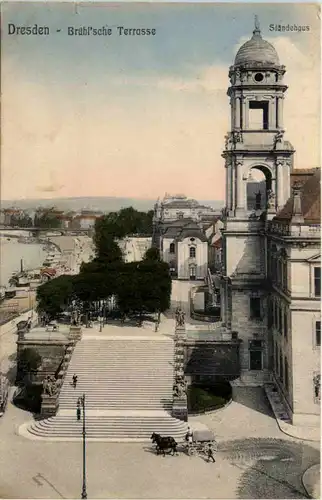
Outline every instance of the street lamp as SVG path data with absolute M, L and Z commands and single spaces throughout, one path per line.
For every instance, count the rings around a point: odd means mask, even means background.
M 82 409 L 83 419 L 83 427 L 82 431 L 83 441 L 83 481 L 82 488 L 81 499 L 87 499 L 86 482 L 86 430 L 85 409 L 85 394 L 82 394 L 84 395 L 80 397 L 77 402 L 77 419 L 80 419 L 81 408 Z

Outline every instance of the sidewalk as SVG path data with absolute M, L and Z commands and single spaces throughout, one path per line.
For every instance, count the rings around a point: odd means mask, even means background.
M 305 471 L 302 477 L 302 482 L 305 489 L 310 498 L 316 499 L 320 499 L 320 464 L 312 466 Z
M 310 441 L 319 442 L 321 438 L 320 428 L 296 426 L 292 425 L 291 421 L 287 412 L 284 404 L 278 392 L 274 392 L 275 384 L 265 384 L 264 389 L 279 427 L 282 432 L 294 438 L 306 441 Z

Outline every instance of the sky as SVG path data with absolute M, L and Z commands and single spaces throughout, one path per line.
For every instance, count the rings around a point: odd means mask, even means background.
M 9 3 L 2 3 L 1 91 L 2 101 L 1 199 L 73 197 L 84 196 L 117 196 L 155 199 L 165 193 L 183 193 L 198 199 L 224 200 L 225 186 L 224 161 L 221 156 L 225 135 L 230 127 L 230 105 L 226 92 L 229 85 L 228 71 L 241 44 L 251 37 L 256 13 L 259 18 L 263 38 L 273 44 L 287 70 L 285 82 L 289 87 L 284 104 L 285 138 L 291 141 L 296 150 L 295 168 L 320 167 L 320 20 L 317 6 L 312 4 L 258 4 L 98 3 Z M 49 26 L 50 36 L 28 36 L 8 35 L 8 22 L 20 26 L 34 25 Z M 113 36 L 67 36 L 67 26 L 113 27 Z M 118 36 L 116 26 L 156 28 L 156 36 Z M 270 23 L 309 26 L 311 30 L 303 32 L 269 32 Z

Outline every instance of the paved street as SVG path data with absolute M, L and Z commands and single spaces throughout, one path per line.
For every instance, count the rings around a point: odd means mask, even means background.
M 170 456 L 162 457 L 156 456 L 149 445 L 136 443 L 88 443 L 87 450 L 88 495 L 92 498 L 305 498 L 300 476 L 311 465 L 319 460 L 318 444 L 305 444 L 292 440 L 280 432 L 265 403 L 261 390 L 256 391 L 260 402 L 259 411 L 251 408 L 249 394 L 252 389 L 235 388 L 234 402 L 224 410 L 215 414 L 190 418 L 191 425 L 206 425 L 214 429 L 219 441 L 219 450 L 215 464 L 206 463 L 202 457 L 189 457 L 182 453 L 175 457 Z M 10 404 L 7 411 L 0 421 L 1 454 L 0 459 L 1 476 L 0 483 L 0 497 L 5 498 L 79 498 L 81 488 L 82 444 L 31 441 L 17 435 L 17 429 L 22 422 L 30 419 L 31 415 L 16 408 Z
M 302 474 L 308 467 L 319 462 L 319 443 L 300 443 L 280 431 L 270 409 L 264 392 L 259 388 L 233 387 L 233 402 L 223 410 L 211 414 L 190 418 L 189 422 L 193 429 L 205 426 L 213 430 L 220 445 L 215 464 L 208 463 L 201 457 L 189 457 L 182 453 L 175 457 L 169 456 L 164 457 L 156 456 L 149 444 L 135 443 L 87 443 L 87 485 L 89 498 L 176 498 L 180 499 L 205 498 L 231 499 L 246 498 L 306 498 L 301 481 Z M 31 441 L 19 435 L 17 431 L 22 423 L 31 419 L 31 415 L 15 407 L 10 402 L 6 412 L 0 420 L 0 440 L 1 444 L 0 465 L 0 498 L 32 498 L 37 499 L 80 498 L 82 483 L 82 443 Z M 1 354 L 8 356 L 14 352 L 15 345 L 13 339 L 8 339 Z M 184 300 L 182 289 L 187 292 L 188 283 L 181 287 L 174 283 L 173 296 Z M 163 328 L 173 330 L 174 320 L 164 319 Z M 130 327 L 134 332 L 142 331 L 138 327 Z

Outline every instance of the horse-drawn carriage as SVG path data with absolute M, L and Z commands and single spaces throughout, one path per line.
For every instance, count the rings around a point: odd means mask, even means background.
M 189 439 L 186 447 L 181 448 L 181 450 L 186 452 L 190 456 L 204 455 L 211 457 L 217 450 L 217 445 L 214 433 L 209 430 L 205 430 L 201 431 L 195 431 L 192 435 L 192 440 Z M 178 454 L 178 444 L 173 437 L 168 436 L 166 437 L 159 434 L 153 433 L 151 437 L 152 443 L 156 445 L 156 451 L 158 455 L 161 454 L 165 457 L 165 452 L 171 453 L 173 455 Z
M 213 452 L 217 451 L 217 444 L 215 438 L 215 436 L 213 432 L 209 430 L 203 430 L 201 431 L 194 431 L 192 437 L 192 441 L 188 442 L 187 447 L 187 452 L 189 456 L 199 455 L 202 454 L 206 455 L 209 453 L 209 449 L 212 449 Z

